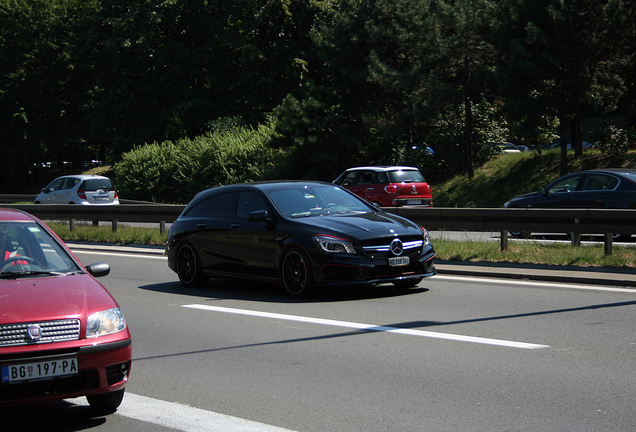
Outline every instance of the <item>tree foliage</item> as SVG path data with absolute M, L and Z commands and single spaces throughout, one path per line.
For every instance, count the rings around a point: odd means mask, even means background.
M 465 172 L 470 178 L 487 145 L 506 117 L 510 138 L 550 141 L 557 118 L 562 146 L 562 170 L 566 170 L 565 145 L 569 137 L 580 154 L 582 117 L 596 106 L 610 111 L 617 107 L 635 116 L 636 76 L 636 6 L 633 0 L 276 0 L 139 0 L 0 0 L 0 153 L 5 169 L 0 172 L 0 188 L 10 192 L 24 187 L 26 178 L 39 184 L 34 164 L 52 160 L 74 162 L 96 158 L 111 163 L 127 158 L 126 152 L 148 144 L 159 153 L 162 143 L 193 142 L 208 135 L 211 120 L 237 116 L 257 130 L 262 123 L 275 128 L 270 145 L 285 154 L 276 175 L 330 180 L 350 165 L 417 161 L 411 147 L 428 145 L 436 149 L 435 157 L 421 160 L 450 174 Z M 474 116 L 488 106 L 490 126 Z M 452 124 L 453 133 L 440 133 Z

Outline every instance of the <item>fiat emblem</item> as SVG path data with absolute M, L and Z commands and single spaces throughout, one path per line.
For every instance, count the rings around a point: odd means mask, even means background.
M 27 328 L 27 332 L 28 336 L 31 341 L 37 341 L 41 338 L 42 334 L 42 331 L 40 326 L 36 324 L 29 324 Z
M 412 185 L 411 192 L 411 194 L 415 195 L 416 194 L 417 194 L 416 186 L 414 185 Z
M 403 252 L 403 245 L 401 240 L 397 238 L 392 241 L 390 245 L 390 249 L 393 254 L 397 256 L 401 255 Z

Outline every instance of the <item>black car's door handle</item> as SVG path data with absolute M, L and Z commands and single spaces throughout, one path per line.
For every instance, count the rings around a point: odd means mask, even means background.
M 197 228 L 203 229 L 201 228 L 206 228 L 206 224 L 204 222 L 200 222 L 197 224 Z
M 239 223 L 232 223 L 230 228 L 237 229 L 241 228 L 241 224 Z

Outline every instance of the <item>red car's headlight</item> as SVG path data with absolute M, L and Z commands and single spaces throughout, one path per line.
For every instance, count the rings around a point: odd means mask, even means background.
M 87 324 L 86 337 L 89 338 L 107 335 L 119 332 L 125 329 L 126 323 L 124 316 L 119 307 L 116 307 L 89 315 L 87 319 Z

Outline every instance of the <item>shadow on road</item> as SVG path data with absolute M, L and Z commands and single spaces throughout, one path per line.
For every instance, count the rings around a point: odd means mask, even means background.
M 250 281 L 211 278 L 205 286 L 198 288 L 189 288 L 184 286 L 179 282 L 175 282 L 143 285 L 138 288 L 151 291 L 180 295 L 187 295 L 195 297 L 275 303 L 337 302 L 390 297 L 415 294 L 428 291 L 428 289 L 421 286 L 410 289 L 397 288 L 391 284 L 371 286 L 326 287 L 319 289 L 315 295 L 307 299 L 297 299 L 286 295 L 283 288 L 279 285 Z M 424 285 L 426 281 L 419 284 Z
M 73 432 L 86 430 L 103 425 L 107 422 L 108 416 L 99 415 L 88 406 L 78 406 L 62 400 L 31 404 L 0 407 L 0 417 L 1 421 L 0 430 L 7 432 Z

